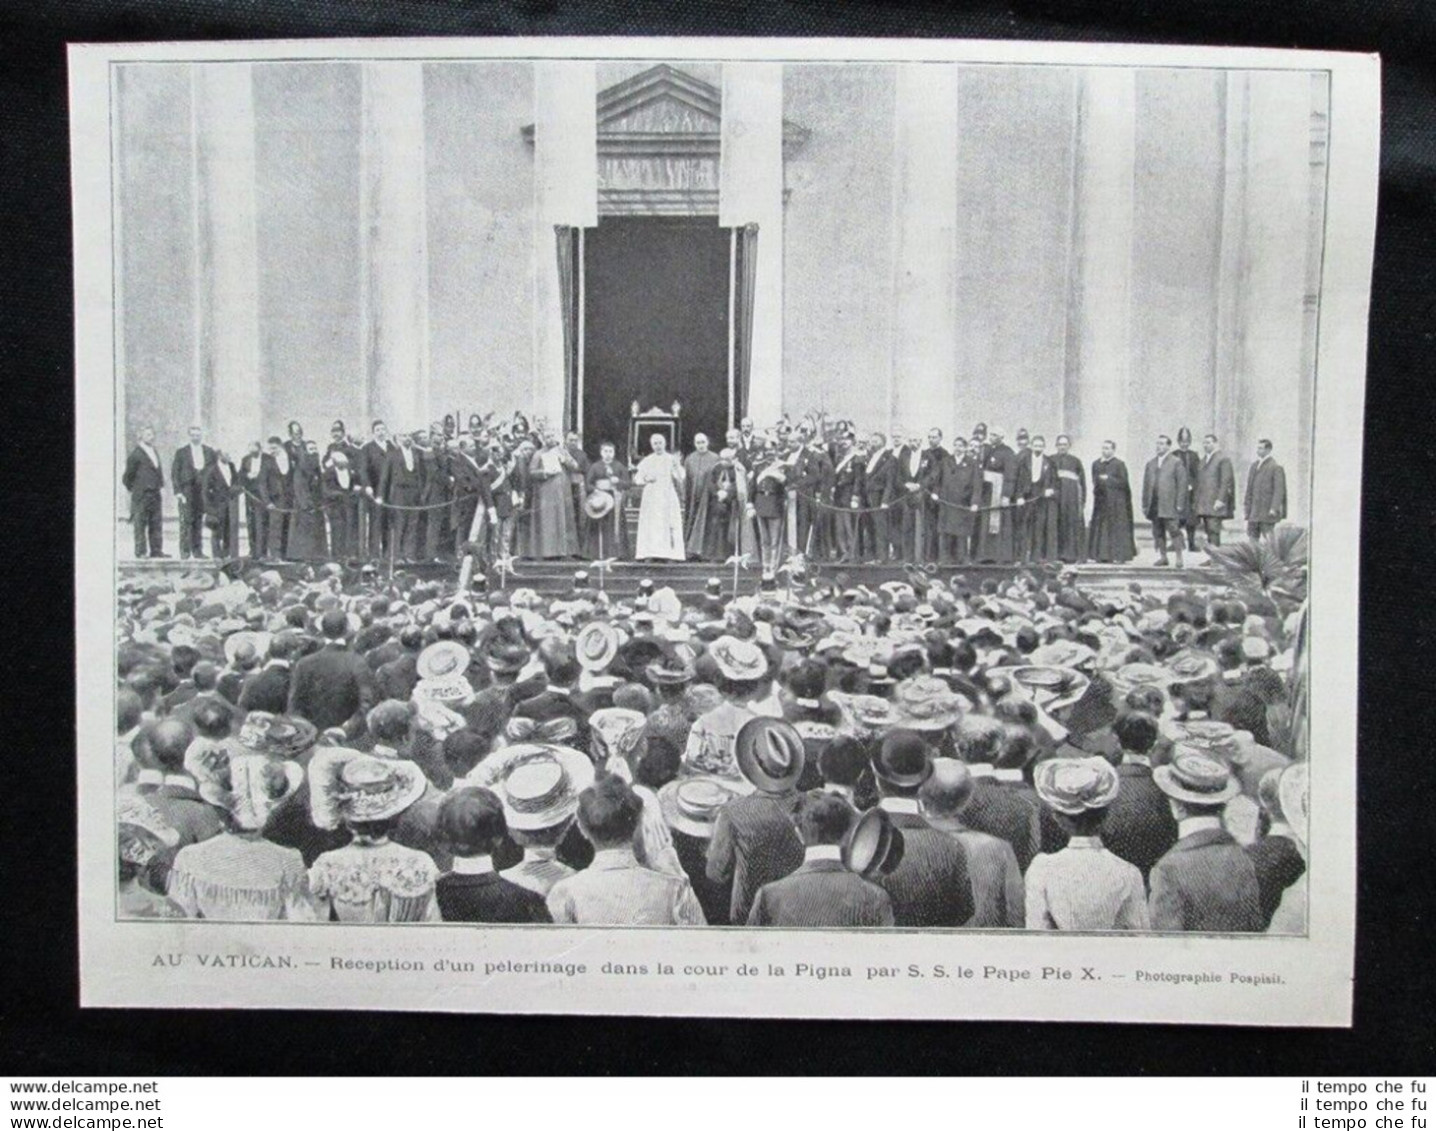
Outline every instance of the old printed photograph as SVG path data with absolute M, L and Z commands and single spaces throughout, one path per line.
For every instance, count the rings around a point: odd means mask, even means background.
M 1376 172 L 1378 70 L 1374 58 L 1265 51 L 849 41 L 423 41 L 81 46 L 70 53 L 76 234 L 82 966 L 89 1004 L 258 1005 L 607 1012 L 1349 1023 L 1353 931 L 1357 477 Z

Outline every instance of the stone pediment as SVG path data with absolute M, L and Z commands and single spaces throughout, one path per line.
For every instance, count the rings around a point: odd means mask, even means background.
M 597 93 L 598 155 L 622 158 L 691 155 L 717 155 L 721 136 L 721 93 L 718 87 L 696 78 L 668 64 L 659 64 Z M 785 120 L 783 142 L 786 153 L 802 144 L 809 134 L 805 128 Z M 527 141 L 533 143 L 534 125 L 527 125 L 522 132 Z

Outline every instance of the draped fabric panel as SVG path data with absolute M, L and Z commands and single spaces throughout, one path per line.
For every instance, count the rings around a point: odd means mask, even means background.
M 750 413 L 753 366 L 753 339 L 754 311 L 757 288 L 759 225 L 747 224 L 738 228 L 736 276 L 734 349 L 735 399 L 733 418 L 737 420 Z
M 578 291 L 579 228 L 571 225 L 554 225 L 556 247 L 564 363 L 564 427 L 566 431 L 577 429 L 581 411 L 579 381 L 578 342 L 579 331 L 578 324 L 580 297 Z
M 725 227 L 760 226 L 766 235 L 760 248 L 753 234 L 749 268 L 753 273 L 753 292 L 747 329 L 751 344 L 748 349 L 748 393 L 744 400 L 744 411 L 764 427 L 776 420 L 782 406 L 783 288 L 783 66 L 776 63 L 724 64 L 719 179 L 719 224 Z
M 597 92 L 595 67 L 591 61 L 546 60 L 534 63 L 534 124 L 535 214 L 534 218 L 535 306 L 535 370 L 532 405 L 538 417 L 557 427 L 569 421 L 582 408 L 576 404 L 576 326 L 569 323 L 576 318 L 575 281 L 565 282 L 560 273 L 565 254 L 561 237 L 557 263 L 550 245 L 557 228 L 593 227 L 597 222 Z M 567 262 L 573 267 L 572 249 Z

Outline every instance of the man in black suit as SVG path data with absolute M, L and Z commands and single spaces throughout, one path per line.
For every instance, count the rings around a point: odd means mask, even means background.
M 903 500 L 900 519 L 903 561 L 922 563 L 936 560 L 936 503 L 930 497 L 937 488 L 946 451 L 942 447 L 942 429 L 934 428 L 928 431 L 925 442 L 914 435 L 898 456 L 899 497 Z
M 363 716 L 376 701 L 373 675 L 364 659 L 346 648 L 347 617 L 341 609 L 330 609 L 321 618 L 320 627 L 325 643 L 320 650 L 297 661 L 294 666 L 289 688 L 287 712 L 305 718 L 321 731 L 331 727 L 343 726 Z
M 136 558 L 164 558 L 162 539 L 162 506 L 161 493 L 164 486 L 164 477 L 159 455 L 154 445 L 155 433 L 153 427 L 145 426 L 140 431 L 136 446 L 129 454 L 121 483 L 130 494 Z
M 419 625 L 406 625 L 399 633 L 396 641 L 390 641 L 391 645 L 397 644 L 400 651 L 393 653 L 386 649 L 379 650 L 382 655 L 393 655 L 373 669 L 377 695 L 384 699 L 409 700 L 418 681 L 417 658 L 424 645 L 424 632 Z
M 210 529 L 212 557 L 224 559 L 237 555 L 239 547 L 238 531 L 239 501 L 242 489 L 238 473 L 225 452 L 216 450 L 213 460 L 205 471 L 201 484 L 201 493 L 204 525 Z
M 360 448 L 358 472 L 365 496 L 362 514 L 366 530 L 368 556 L 373 559 L 382 558 L 388 549 L 388 534 L 386 513 L 380 505 L 383 472 L 393 447 L 384 420 L 375 420 L 372 425 L 371 438 Z
M 263 555 L 266 559 L 279 560 L 285 556 L 289 523 L 293 507 L 292 476 L 293 468 L 287 451 L 278 436 L 272 436 L 267 440 L 265 453 L 260 464 L 259 485 L 260 496 L 266 511 L 266 532 Z
M 860 520 L 859 509 L 863 503 L 862 474 L 865 464 L 865 454 L 852 436 L 844 436 L 840 441 L 832 477 L 832 492 L 830 501 L 835 509 L 833 522 L 836 557 L 839 562 L 850 564 L 860 561 Z
M 495 868 L 494 853 L 506 843 L 508 831 L 500 798 L 490 790 L 478 787 L 464 787 L 451 792 L 440 804 L 437 816 L 437 837 L 453 858 L 450 871 L 436 882 L 436 896 L 444 922 L 514 923 L 551 923 L 544 896 L 503 878 Z
M 215 451 L 203 443 L 203 432 L 199 426 L 190 426 L 188 434 L 190 443 L 176 450 L 171 464 L 171 484 L 178 504 L 179 520 L 180 554 L 182 558 L 203 558 L 204 499 L 203 494 L 203 482 L 207 471 L 215 459 Z
M 516 703 L 510 718 L 531 720 L 536 724 L 551 724 L 546 729 L 554 741 L 587 751 L 590 741 L 588 718 L 591 713 L 590 706 L 576 688 L 582 671 L 571 642 L 550 638 L 539 648 L 539 655 L 547 682 L 543 690 Z M 562 732 L 566 727 L 557 720 L 569 721 L 573 734 L 566 736 Z
M 291 678 L 291 661 L 300 649 L 301 638 L 297 633 L 286 631 L 273 636 L 269 649 L 269 658 L 260 670 L 247 677 L 240 693 L 238 706 L 246 712 L 260 711 L 282 715 L 287 710 Z
M 411 435 L 404 433 L 399 436 L 398 446 L 388 451 L 378 480 L 377 498 L 392 508 L 413 508 L 421 504 L 424 488 L 424 467 L 419 454 L 414 447 Z M 420 556 L 418 511 L 411 509 L 389 509 L 387 513 L 389 550 L 398 561 L 416 562 Z
M 747 919 L 748 926 L 805 927 L 883 927 L 895 924 L 891 898 L 881 887 L 853 873 L 842 863 L 840 846 L 856 815 L 844 799 L 830 793 L 811 792 L 802 796 L 795 821 L 804 846 L 804 862 L 788 876 L 759 887 Z
M 897 498 L 897 460 L 882 434 L 874 434 L 868 441 L 866 456 L 860 471 L 861 503 L 864 508 L 885 508 Z M 863 561 L 884 562 L 900 553 L 900 533 L 894 530 L 892 517 L 887 509 L 870 509 L 860 520 Z
M 1267 827 L 1265 835 L 1245 849 L 1255 869 L 1263 930 L 1268 928 L 1287 888 L 1301 879 L 1306 870 L 1306 862 L 1294 830 L 1289 822 L 1280 802 L 1279 785 L 1284 769 L 1278 768 L 1267 771 L 1260 779 L 1257 790 L 1258 799 Z
M 1118 794 L 1108 809 L 1102 832 L 1103 843 L 1111 852 L 1138 867 L 1145 884 L 1152 868 L 1177 841 L 1177 826 L 1166 797 L 1153 781 L 1150 753 L 1159 735 L 1157 720 L 1146 712 L 1130 711 L 1120 716 L 1112 727 L 1122 750 L 1122 761 L 1118 769 L 1120 786 Z
M 1004 746 L 1005 732 L 1001 722 L 982 716 L 968 716 L 960 725 L 956 738 L 957 751 L 975 780 L 972 797 L 963 812 L 963 822 L 968 828 L 999 837 L 1011 844 L 1021 869 L 1025 873 L 1039 847 L 1039 823 L 1037 809 L 1027 797 L 998 785 L 996 778 L 996 761 Z
M 919 733 L 900 729 L 890 732 L 873 758 L 872 767 L 880 799 L 879 806 L 888 812 L 894 827 L 902 833 L 904 847 L 901 861 L 893 870 L 874 880 L 891 898 L 896 926 L 960 927 L 973 917 L 975 906 L 965 850 L 957 840 L 933 828 L 920 813 L 918 793 L 932 771 L 932 755 Z

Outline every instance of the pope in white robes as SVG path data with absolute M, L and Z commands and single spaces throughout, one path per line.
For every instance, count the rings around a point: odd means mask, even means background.
M 634 483 L 642 487 L 635 554 L 636 560 L 661 559 L 681 561 L 685 559 L 682 511 L 679 492 L 685 480 L 685 472 L 679 460 L 667 450 L 665 435 L 656 433 L 651 436 L 651 454 L 641 460 L 634 475 Z

